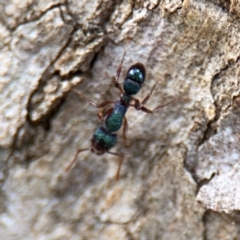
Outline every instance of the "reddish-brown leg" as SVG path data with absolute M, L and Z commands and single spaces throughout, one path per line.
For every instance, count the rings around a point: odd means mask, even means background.
M 121 72 L 124 59 L 126 52 L 126 50 L 123 55 L 122 59 L 117 71 L 114 82 L 115 87 L 119 89 L 122 94 L 124 92 L 120 84 L 119 83 L 119 79 Z
M 156 83 L 152 88 L 150 92 L 144 99 L 140 104 L 140 101 L 137 99 L 133 98 L 133 99 L 135 102 L 135 108 L 138 110 L 140 110 L 147 102 L 150 98 L 156 86 Z
M 65 169 L 65 172 L 68 172 L 71 168 L 72 166 L 76 161 L 79 154 L 80 153 L 88 150 L 92 150 L 89 148 L 84 148 L 86 149 L 81 149 L 76 152 L 78 153 L 76 153 L 74 158 L 70 163 Z
M 103 121 L 107 118 L 106 117 L 110 115 L 113 109 L 114 108 L 111 108 L 106 111 L 103 110 L 101 113 L 98 113 L 98 116 L 101 121 Z
M 180 99 L 178 98 L 176 99 L 175 99 L 163 105 L 160 105 L 155 108 L 152 110 L 149 109 L 143 106 L 138 99 L 134 99 L 135 103 L 136 104 L 134 104 L 129 105 L 132 106 L 136 108 L 137 110 L 141 110 L 142 111 L 150 114 L 156 112 L 161 109 L 164 108 L 164 107 L 169 105 L 178 100 Z M 138 106 L 142 105 L 141 106 L 141 107 Z
M 82 94 L 75 90 L 72 91 L 75 92 L 79 97 L 83 97 L 85 99 L 92 105 L 98 108 L 102 108 L 109 104 L 115 104 L 115 101 L 105 101 L 99 104 L 98 104 L 91 100 L 87 98 Z
M 103 102 L 99 104 L 97 104 L 91 100 L 87 101 L 92 105 L 98 108 L 102 108 L 108 105 L 109 104 L 115 104 L 115 101 L 110 101 L 108 100 Z
M 132 106 L 136 108 L 137 110 L 141 110 L 142 111 L 150 114 L 156 112 L 164 107 L 169 105 L 179 100 L 185 100 L 181 98 L 176 98 L 173 100 L 163 105 L 160 105 L 155 108 L 152 110 L 149 109 L 144 106 L 150 98 L 156 86 L 156 84 L 155 84 L 148 95 L 146 96 L 142 102 L 141 102 L 137 99 L 133 98 L 134 104 L 130 104 L 130 106 Z
M 120 162 L 119 160 L 118 168 L 116 174 L 116 179 L 118 182 L 119 179 L 121 166 L 123 162 L 124 159 L 124 155 L 122 154 L 110 152 L 106 152 L 112 155 L 114 155 L 120 157 Z

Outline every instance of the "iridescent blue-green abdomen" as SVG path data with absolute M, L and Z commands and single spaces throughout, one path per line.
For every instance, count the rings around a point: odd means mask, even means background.
M 143 82 L 144 83 L 146 74 L 145 67 L 140 63 L 136 63 L 129 69 L 123 86 L 124 87 L 124 91 L 129 95 L 133 95 L 138 93 L 142 87 Z

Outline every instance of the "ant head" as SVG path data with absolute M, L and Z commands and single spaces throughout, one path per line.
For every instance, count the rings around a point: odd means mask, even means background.
M 127 74 L 126 78 L 124 82 L 124 90 L 127 94 L 132 95 L 137 94 L 140 90 L 145 80 L 145 77 L 146 73 L 144 65 L 140 63 L 135 63 L 137 64 L 132 65 L 128 71 Z
M 94 152 L 98 154 L 102 154 L 108 151 L 114 146 L 116 145 L 117 139 L 117 135 L 113 133 L 108 132 L 104 127 L 99 127 L 95 132 L 92 138 L 92 145 L 91 149 L 93 153 Z

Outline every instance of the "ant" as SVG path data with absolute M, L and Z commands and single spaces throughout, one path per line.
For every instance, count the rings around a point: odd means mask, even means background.
M 114 107 L 106 111 L 103 116 L 98 115 L 100 119 L 105 120 L 104 126 L 99 126 L 93 135 L 91 142 L 91 147 L 89 148 L 80 149 L 76 152 L 75 156 L 65 170 L 66 172 L 69 171 L 72 166 L 76 161 L 78 156 L 81 152 L 88 151 L 90 150 L 96 154 L 99 155 L 106 153 L 117 156 L 120 158 L 116 175 L 116 180 L 120 179 L 119 178 L 121 166 L 124 159 L 124 155 L 119 153 L 113 152 L 108 151 L 117 144 L 117 133 L 123 125 L 123 133 L 124 143 L 126 140 L 126 134 L 128 126 L 127 121 L 125 115 L 129 106 L 133 106 L 136 110 L 140 110 L 147 113 L 151 114 L 168 105 L 175 101 L 176 99 L 164 105 L 157 106 L 155 109 L 151 110 L 144 106 L 149 99 L 156 85 L 154 85 L 149 94 L 145 97 L 142 102 L 132 96 L 136 94 L 140 91 L 145 80 L 146 72 L 144 65 L 141 63 L 136 63 L 130 67 L 128 71 L 122 87 L 119 83 L 119 79 L 121 72 L 124 59 L 126 52 L 124 52 L 122 59 L 117 71 L 114 82 L 115 87 L 120 90 L 121 95 L 119 101 L 105 101 L 99 104 L 87 99 L 90 104 L 98 108 L 103 108 L 109 104 L 114 104 Z M 75 91 L 78 95 L 80 94 L 76 91 Z

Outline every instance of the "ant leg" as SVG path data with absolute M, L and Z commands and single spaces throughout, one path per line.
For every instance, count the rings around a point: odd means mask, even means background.
M 102 108 L 109 104 L 113 104 L 116 102 L 114 101 L 105 101 L 99 104 L 98 104 L 91 100 L 87 98 L 82 94 L 81 94 L 77 91 L 73 89 L 73 93 L 74 92 L 80 97 L 78 98 L 82 97 L 86 100 L 92 105 L 98 108 Z
M 126 52 L 125 50 L 120 64 L 117 71 L 114 82 L 115 87 L 119 89 L 122 94 L 124 92 L 121 86 L 118 81 L 121 73 L 123 63 Z
M 123 128 L 123 134 L 124 144 L 126 147 L 127 133 L 128 127 L 128 123 L 126 117 L 124 117 Z
M 121 166 L 123 162 L 124 158 L 124 155 L 122 154 L 110 152 L 106 152 L 112 155 L 114 155 L 120 157 L 120 162 L 119 160 L 118 168 L 116 174 L 116 181 L 120 180 L 119 179 Z
M 155 84 L 148 95 L 146 96 L 142 102 L 141 102 L 137 99 L 133 98 L 134 104 L 131 104 L 129 105 L 135 107 L 135 109 L 140 110 L 142 111 L 150 114 L 156 112 L 164 107 L 169 105 L 178 100 L 184 100 L 184 101 L 187 99 L 179 98 L 181 97 L 177 98 L 176 98 L 169 102 L 163 105 L 160 105 L 155 108 L 152 110 L 149 109 L 145 107 L 144 106 L 150 98 L 156 86 L 156 84 Z
M 140 101 L 137 99 L 133 98 L 133 99 L 135 102 L 134 107 L 138 110 L 142 110 L 142 109 L 147 102 L 150 98 L 156 86 L 156 83 L 152 88 L 150 92 L 144 99 L 140 104 Z
M 79 154 L 80 153 L 84 151 L 91 150 L 90 148 L 84 148 L 86 149 L 82 149 L 78 150 L 74 158 L 70 163 L 65 169 L 65 172 L 68 172 L 71 168 L 72 166 L 76 161 Z
M 160 105 L 155 108 L 152 110 L 149 109 L 143 106 L 138 99 L 134 99 L 135 103 L 133 106 L 133 104 L 129 105 L 132 106 L 136 108 L 137 110 L 141 110 L 142 111 L 150 114 L 156 112 L 161 109 L 177 101 L 178 100 L 182 100 L 181 98 L 177 98 L 163 105 Z
M 111 108 L 106 111 L 103 110 L 102 112 L 98 112 L 98 116 L 101 121 L 104 121 L 106 117 L 110 115 L 113 110 L 113 108 Z
M 89 103 L 94 106 L 98 108 L 102 108 L 109 104 L 115 104 L 115 101 L 110 101 L 108 100 L 103 102 L 99 104 L 96 103 L 91 100 L 88 100 Z

